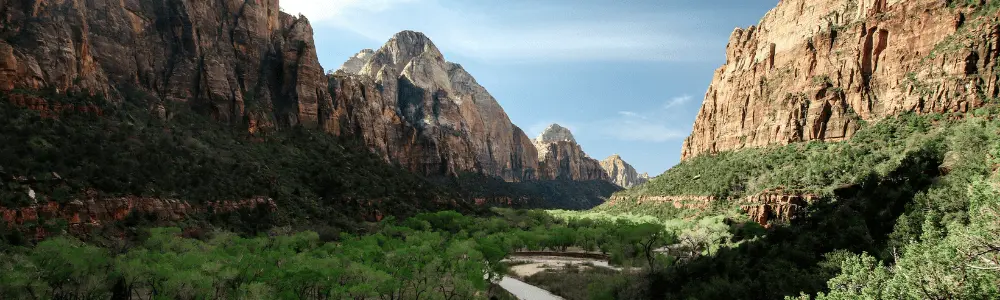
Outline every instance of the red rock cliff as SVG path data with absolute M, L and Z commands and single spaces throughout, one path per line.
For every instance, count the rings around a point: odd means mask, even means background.
M 728 150 L 814 140 L 837 141 L 850 137 L 857 130 L 860 120 L 877 120 L 886 116 L 911 111 L 921 113 L 944 112 L 965 112 L 998 95 L 997 58 L 1000 53 L 1000 31 L 997 14 L 972 7 L 949 8 L 949 3 L 962 1 L 918 0 L 783 0 L 755 26 L 733 31 L 727 50 L 727 63 L 717 70 L 707 93 L 691 134 L 684 143 L 682 158 Z
M 55 89 L 59 91 L 73 90 L 107 94 L 111 99 L 120 99 L 138 89 L 166 100 L 185 101 L 218 119 L 227 122 L 242 122 L 252 110 L 265 111 L 285 125 L 305 124 L 310 127 L 317 122 L 317 105 L 330 99 L 322 68 L 318 64 L 309 21 L 279 12 L 278 0 L 230 0 L 208 1 L 172 0 L 156 1 L 117 0 L 0 0 L 0 88 Z

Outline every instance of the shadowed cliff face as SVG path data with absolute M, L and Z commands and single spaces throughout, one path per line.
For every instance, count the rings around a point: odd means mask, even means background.
M 258 116 L 279 120 L 278 124 L 316 126 L 318 104 L 330 101 L 326 81 L 317 59 L 309 23 L 305 18 L 292 16 L 279 12 L 278 0 L 241 1 L 237 0 L 201 1 L 169 0 L 165 1 L 109 0 L 18 1 L 2 0 L 0 4 L 0 69 L 0 88 L 7 90 L 15 88 L 68 90 L 107 94 L 112 99 L 122 99 L 127 90 L 138 89 L 152 94 L 163 100 L 184 101 L 224 122 L 241 122 L 256 110 Z
M 733 31 L 727 50 L 727 63 L 716 71 L 690 137 L 685 141 L 682 157 L 686 159 L 703 154 L 745 148 L 814 140 L 839 141 L 853 136 L 861 120 L 874 120 L 908 111 L 922 113 L 945 112 L 965 112 L 998 95 L 997 58 L 1000 53 L 1000 33 L 995 12 L 987 13 L 966 8 L 949 8 L 949 1 L 925 0 L 783 0 L 764 17 L 757 26 Z

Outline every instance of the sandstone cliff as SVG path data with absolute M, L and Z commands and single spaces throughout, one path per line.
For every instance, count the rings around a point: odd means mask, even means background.
M 523 132 L 511 123 L 501 107 L 460 65 L 445 62 L 437 48 L 422 33 L 402 32 L 380 49 L 363 51 L 346 63 L 341 69 L 366 76 L 326 76 L 317 59 L 311 26 L 306 18 L 282 13 L 277 0 L 165 1 L 24 1 L 0 0 L 0 89 L 48 89 L 103 94 L 116 101 L 147 93 L 160 101 L 182 101 L 222 122 L 247 125 L 253 134 L 276 127 L 302 126 L 360 138 L 373 150 L 383 155 L 385 161 L 398 163 L 418 173 L 438 175 L 473 172 L 516 181 L 533 179 L 537 156 Z M 163 109 L 161 104 L 148 103 L 151 109 Z
M 902 112 L 965 112 L 998 95 L 998 56 L 1000 52 L 1000 32 L 996 12 L 965 6 L 965 2 L 930 0 L 783 0 L 755 26 L 733 31 L 727 50 L 727 62 L 715 74 L 693 128 L 683 147 L 683 158 L 729 150 L 814 140 L 839 141 L 852 136 L 862 120 L 871 121 Z
M 534 140 L 534 144 L 538 151 L 538 178 L 550 180 L 578 180 L 582 181 L 595 180 L 612 181 L 599 162 L 586 155 L 569 130 L 557 124 L 553 124 L 548 127 Z
M 184 101 L 221 121 L 235 123 L 250 121 L 269 125 L 272 118 L 282 125 L 316 126 L 318 103 L 329 102 L 327 84 L 317 59 L 309 20 L 280 12 L 277 0 L 164 1 L 108 0 L 82 1 L 78 0 L 32 1 L 0 0 L 0 89 L 7 90 L 17 88 L 102 93 L 115 100 L 126 98 L 137 91 L 149 93 L 162 100 Z
M 471 172 L 500 177 L 508 181 L 534 180 L 537 166 L 536 154 L 523 131 L 513 124 L 495 99 L 460 65 L 447 61 L 430 39 L 420 32 L 404 31 L 395 35 L 382 47 L 369 54 L 364 51 L 349 60 L 333 76 L 334 101 L 328 129 L 336 133 L 360 136 L 374 151 L 385 154 L 385 158 L 425 174 L 456 174 Z
M 601 166 L 608 175 L 611 182 L 624 188 L 630 188 L 639 185 L 648 181 L 649 179 L 647 173 L 640 174 L 629 164 L 622 159 L 619 155 L 615 154 L 600 162 Z

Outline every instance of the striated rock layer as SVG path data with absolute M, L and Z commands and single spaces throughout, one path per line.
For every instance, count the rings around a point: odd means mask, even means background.
M 548 127 L 534 140 L 534 144 L 538 151 L 538 178 L 549 180 L 576 180 L 580 181 L 601 180 L 613 182 L 597 160 L 593 159 L 586 155 L 569 130 L 557 124 L 553 124 Z
M 999 95 L 997 57 L 1000 53 L 1000 29 L 996 12 L 986 12 L 970 7 L 949 8 L 951 1 L 929 0 L 783 0 L 755 26 L 733 31 L 727 50 L 727 62 L 715 74 L 693 128 L 683 147 L 682 158 L 729 150 L 805 141 L 839 141 L 852 136 L 862 120 L 874 120 L 904 112 L 966 112 Z
M 610 180 L 617 185 L 627 189 L 644 183 L 648 181 L 649 177 L 647 173 L 640 174 L 629 164 L 622 159 L 619 155 L 615 154 L 600 162 L 602 167 L 608 175 Z

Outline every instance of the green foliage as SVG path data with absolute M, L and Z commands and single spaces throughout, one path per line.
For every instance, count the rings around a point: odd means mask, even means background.
M 493 217 L 472 217 L 452 211 L 419 214 L 400 222 L 388 218 L 371 234 L 360 236 L 344 234 L 335 242 L 322 242 L 318 233 L 308 231 L 289 235 L 273 231 L 266 235 L 248 238 L 225 232 L 214 232 L 201 239 L 185 238 L 180 228 L 155 228 L 135 247 L 115 253 L 71 239 L 59 237 L 43 241 L 33 248 L 13 248 L 0 253 L 0 299 L 103 299 L 107 298 L 182 299 L 482 299 L 507 271 L 506 257 L 518 250 L 543 250 L 564 251 L 590 241 L 609 251 L 629 265 L 657 265 L 648 257 L 652 250 L 675 240 L 662 224 L 590 220 L 563 220 L 542 211 L 495 209 Z
M 211 120 L 194 112 L 182 103 L 164 103 L 167 113 L 165 118 L 151 114 L 145 99 L 137 98 L 115 106 L 103 104 L 103 115 L 67 113 L 55 118 L 42 118 L 37 112 L 12 106 L 0 94 L 0 163 L 5 174 L 30 177 L 30 182 L 9 182 L 9 176 L 2 176 L 0 186 L 0 206 L 17 207 L 30 203 L 24 192 L 30 187 L 44 199 L 63 201 L 81 197 L 85 190 L 93 189 L 106 196 L 139 196 L 182 199 L 196 204 L 210 201 L 237 200 L 258 196 L 272 197 L 278 204 L 280 214 L 271 219 L 234 220 L 218 215 L 232 230 L 256 232 L 276 225 L 301 224 L 306 220 L 347 229 L 376 209 L 387 215 L 407 215 L 417 211 L 459 207 L 467 212 L 471 207 L 445 205 L 431 199 L 457 197 L 451 189 L 437 185 L 421 177 L 385 163 L 362 146 L 324 133 L 298 128 L 289 128 L 260 137 L 252 136 L 245 130 Z M 91 98 L 42 94 L 50 103 L 102 103 Z M 368 200 L 381 200 L 368 209 Z M 51 179 L 52 174 L 58 174 L 63 180 Z
M 797 191 L 831 196 L 836 188 L 859 183 L 871 175 L 882 176 L 898 167 L 905 158 L 926 149 L 939 148 L 942 137 L 950 135 L 951 131 L 932 126 L 932 121 L 924 116 L 904 115 L 881 121 L 860 130 L 850 141 L 834 143 L 815 142 L 794 144 L 780 147 L 746 149 L 699 156 L 681 163 L 643 185 L 618 193 L 618 195 L 628 197 L 674 195 L 695 195 L 714 196 L 718 199 L 737 198 L 771 189 L 782 189 L 792 192 Z M 733 208 L 729 206 L 719 206 L 724 212 Z M 641 212 L 634 209 L 627 209 L 635 214 Z
M 790 224 L 779 224 L 769 229 L 728 221 L 730 230 L 709 230 L 713 226 L 700 226 L 707 230 L 701 234 L 697 228 L 678 234 L 681 244 L 699 244 L 687 241 L 687 236 L 703 236 L 708 241 L 717 240 L 712 233 L 723 234 L 723 239 L 748 239 L 731 247 L 702 246 L 702 255 L 683 260 L 657 273 L 648 284 L 654 298 L 777 298 L 804 293 L 807 298 L 822 291 L 834 299 L 933 298 L 982 299 L 997 294 L 996 260 L 990 249 L 997 244 L 996 209 L 978 203 L 996 203 L 997 195 L 969 191 L 994 191 L 980 179 L 990 174 L 998 163 L 986 159 L 999 156 L 1000 123 L 987 114 L 982 118 L 969 118 L 951 121 L 936 115 L 921 116 L 907 115 L 886 119 L 861 129 L 851 140 L 838 143 L 812 143 L 725 153 L 692 159 L 661 175 L 645 186 L 619 193 L 619 196 L 636 197 L 648 195 L 713 195 L 720 199 L 731 199 L 771 189 L 820 194 L 823 200 L 810 204 L 803 215 Z M 628 200 L 596 208 L 597 213 L 627 213 L 632 216 L 683 217 L 709 221 L 713 214 L 731 217 L 737 208 L 723 200 L 710 210 L 676 209 L 669 205 L 630 205 Z

